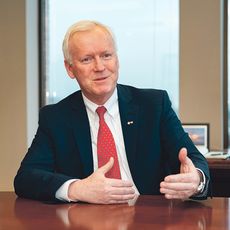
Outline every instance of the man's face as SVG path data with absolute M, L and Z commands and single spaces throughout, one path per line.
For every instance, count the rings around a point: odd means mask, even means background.
M 79 32 L 75 34 L 70 38 L 69 43 L 69 49 L 72 60 L 71 65 L 65 61 L 65 66 L 70 77 L 72 78 L 76 78 L 84 95 L 90 100 L 97 104 L 104 104 L 113 93 L 117 82 L 119 65 L 115 47 L 112 39 L 107 32 L 100 28 L 97 27 L 91 31 L 85 31 Z

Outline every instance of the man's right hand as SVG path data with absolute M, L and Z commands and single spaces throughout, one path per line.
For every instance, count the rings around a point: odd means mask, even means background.
M 113 167 L 114 160 L 115 159 L 111 158 L 105 165 L 98 169 L 88 177 L 84 179 L 75 181 L 70 184 L 68 191 L 68 197 L 73 201 L 82 201 L 90 203 L 105 204 L 126 203 L 131 200 L 135 197 L 135 191 L 132 187 L 133 185 L 130 181 L 126 181 L 118 179 L 105 178 L 105 174 Z

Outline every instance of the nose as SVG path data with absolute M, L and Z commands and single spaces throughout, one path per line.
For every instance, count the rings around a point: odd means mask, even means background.
M 95 61 L 94 66 L 95 71 L 103 71 L 105 68 L 103 61 L 100 57 L 95 57 Z

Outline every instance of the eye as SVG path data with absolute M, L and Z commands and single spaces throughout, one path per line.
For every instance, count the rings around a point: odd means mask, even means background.
M 111 53 L 105 53 L 100 57 L 104 60 L 110 60 L 112 58 L 113 54 Z
M 89 56 L 87 57 L 83 57 L 85 58 L 80 59 L 80 62 L 83 64 L 88 64 L 92 62 L 93 58 L 94 57 Z

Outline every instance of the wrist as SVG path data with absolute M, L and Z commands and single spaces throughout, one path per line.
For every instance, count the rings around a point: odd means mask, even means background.
M 77 180 L 77 181 L 72 182 L 69 186 L 67 194 L 70 201 L 75 202 L 79 201 L 80 199 L 79 194 L 78 196 L 79 187 L 81 180 Z
M 196 190 L 195 196 L 196 195 L 200 194 L 204 191 L 205 185 L 205 176 L 203 172 L 199 169 L 197 169 L 199 175 L 200 181 Z

